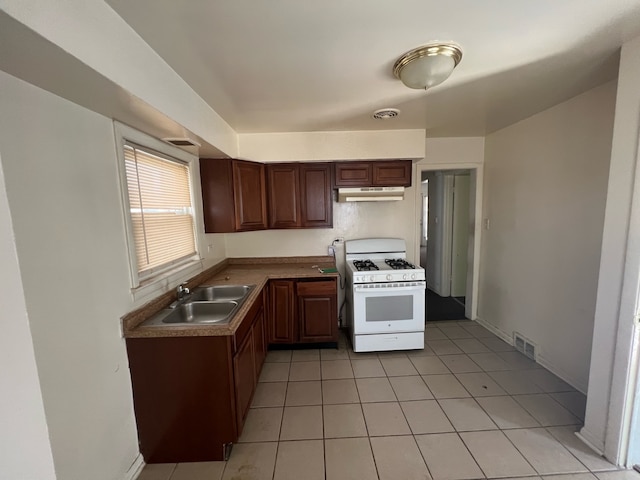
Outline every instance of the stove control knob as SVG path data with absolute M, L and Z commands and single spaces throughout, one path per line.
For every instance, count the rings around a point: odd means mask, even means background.
M 371 275 L 369 278 L 369 279 L 372 283 L 375 279 L 375 276 Z
M 415 274 L 411 274 L 411 279 L 414 280 L 416 279 L 416 274 L 414 273 Z
M 408 279 L 408 275 L 407 274 L 403 274 L 403 280 L 407 280 Z
M 390 281 L 392 280 L 392 275 L 390 274 L 389 273 L 386 277 L 387 280 Z

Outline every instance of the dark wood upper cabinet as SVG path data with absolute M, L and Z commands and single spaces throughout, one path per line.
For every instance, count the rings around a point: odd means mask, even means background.
M 271 164 L 266 166 L 269 212 L 269 228 L 277 229 L 280 228 L 299 228 L 301 224 L 300 195 L 299 169 L 297 164 Z
M 259 163 L 228 159 L 200 159 L 200 171 L 202 191 L 204 220 L 206 233 L 220 233 L 267 229 L 266 201 L 266 190 L 264 165 Z
M 372 162 L 339 162 L 334 164 L 335 168 L 335 187 L 351 187 L 368 186 L 372 185 Z
M 299 176 L 300 180 L 300 200 L 302 220 L 301 221 L 302 227 L 311 228 L 318 228 L 325 227 L 329 228 L 333 226 L 333 212 L 331 170 L 331 165 L 326 163 L 320 164 L 300 164 L 299 168 L 300 172 Z
M 335 168 L 335 187 L 360 187 L 383 186 L 411 186 L 412 164 L 411 160 L 394 160 L 392 161 L 376 161 L 364 162 L 360 161 L 352 162 L 338 162 L 334 164 Z
M 240 231 L 265 229 L 267 225 L 266 220 L 266 199 L 265 176 L 264 165 L 258 163 L 241 161 L 233 161 L 234 199 L 236 207 L 235 212 L 235 220 L 236 230 Z
M 411 186 L 411 168 L 412 164 L 411 160 L 383 162 L 372 162 L 373 186 Z
M 325 163 L 283 163 L 266 165 L 269 212 L 269 228 L 315 228 L 332 227 L 333 216 L 331 164 Z

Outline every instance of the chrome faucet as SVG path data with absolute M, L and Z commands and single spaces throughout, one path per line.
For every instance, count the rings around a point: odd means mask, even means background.
M 176 292 L 179 301 L 180 300 L 184 298 L 184 297 L 190 293 L 190 290 L 186 287 L 187 283 L 188 282 L 184 282 L 177 286 Z
M 190 290 L 186 287 L 187 283 L 188 282 L 183 282 L 176 288 L 177 300 L 173 302 L 169 305 L 169 308 L 172 309 L 176 308 L 179 304 L 181 304 L 183 299 L 190 294 Z

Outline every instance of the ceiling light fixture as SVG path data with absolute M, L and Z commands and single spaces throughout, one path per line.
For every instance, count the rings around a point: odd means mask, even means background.
M 462 58 L 462 51 L 459 46 L 452 43 L 432 43 L 412 50 L 404 54 L 395 62 L 393 70 L 394 75 L 402 81 L 407 87 L 415 89 L 427 89 L 443 82 L 449 77 Z

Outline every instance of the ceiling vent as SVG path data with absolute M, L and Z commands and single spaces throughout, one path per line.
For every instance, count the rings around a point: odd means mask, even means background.
M 194 147 L 198 148 L 202 146 L 198 143 L 188 138 L 163 138 L 164 141 L 169 143 L 175 146 L 182 147 Z
M 383 108 L 385 109 L 380 109 L 375 111 L 372 116 L 375 119 L 390 119 L 399 116 L 400 112 L 400 110 L 393 108 Z

